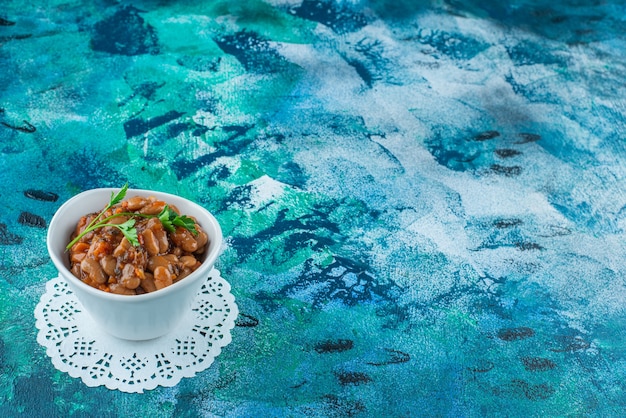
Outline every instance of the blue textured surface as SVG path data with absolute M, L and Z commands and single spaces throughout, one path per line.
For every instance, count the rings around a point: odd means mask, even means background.
M 515 1 L 505 4 L 476 1 L 243 1 L 187 2 L 49 1 L 43 6 L 11 0 L 0 11 L 0 416 L 38 416 L 619 416 L 626 408 L 626 192 L 626 83 L 626 8 L 621 1 Z M 46 226 L 61 203 L 78 192 L 95 187 L 118 187 L 127 182 L 134 188 L 152 188 L 189 197 L 217 214 L 229 244 L 217 266 L 232 286 L 241 313 L 230 344 L 207 371 L 176 386 L 133 395 L 87 386 L 55 369 L 36 340 L 33 312 L 48 280 L 56 275 L 45 249 Z

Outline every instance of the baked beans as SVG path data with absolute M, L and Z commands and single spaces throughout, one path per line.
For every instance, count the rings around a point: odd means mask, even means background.
M 69 250 L 70 271 L 88 285 L 106 292 L 127 295 L 137 295 L 157 291 L 181 280 L 199 267 L 210 238 L 193 217 L 187 217 L 195 223 L 196 234 L 182 226 L 174 226 L 173 233 L 167 230 L 157 215 L 167 206 L 178 215 L 181 215 L 177 208 L 153 197 L 138 196 L 124 200 L 108 209 L 100 217 L 105 218 L 115 214 L 106 224 L 120 225 L 134 218 L 138 245 L 133 245 L 116 226 L 103 226 L 87 233 L 78 240 Z M 80 235 L 100 213 L 91 213 L 80 218 L 70 238 L 72 240 Z

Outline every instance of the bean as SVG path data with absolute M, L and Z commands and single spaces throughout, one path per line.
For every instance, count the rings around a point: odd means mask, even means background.
M 160 213 L 163 209 L 165 205 L 165 202 L 161 201 L 152 201 L 145 205 L 139 212 L 143 214 L 156 215 Z
M 152 231 L 158 242 L 159 246 L 159 253 L 167 253 L 169 246 L 169 241 L 167 237 L 167 233 L 163 227 L 161 221 L 157 218 L 152 218 L 146 223 L 146 228 L 152 230 Z
M 134 289 L 129 289 L 126 287 L 120 284 L 114 283 L 109 286 L 110 292 L 115 294 L 130 295 L 136 295 L 136 293 Z
M 142 234 L 144 241 L 144 245 L 149 255 L 153 256 L 159 254 L 160 250 L 159 242 L 152 229 L 145 229 Z
M 154 272 L 154 280 L 156 289 L 159 290 L 166 287 L 171 285 L 173 282 L 174 276 L 166 267 L 162 266 L 158 266 Z
M 106 222 L 112 225 L 97 229 L 85 235 L 69 251 L 70 268 L 73 274 L 91 286 L 106 291 L 119 294 L 140 294 L 152 292 L 170 285 L 192 274 L 201 264 L 199 255 L 206 250 L 209 237 L 191 215 L 198 233 L 194 234 L 182 227 L 177 227 L 173 233 L 167 232 L 158 216 L 154 216 L 161 212 L 167 203 L 154 197 L 135 196 L 115 205 L 102 214 L 102 218 L 112 217 Z M 115 226 L 128 221 L 132 217 L 135 221 L 135 226 L 139 240 L 139 246 L 132 245 Z M 99 214 L 92 213 L 84 216 L 79 220 L 71 238 L 77 237 Z M 153 217 L 145 218 L 137 216 L 117 215 L 126 211 Z M 182 213 L 174 206 L 170 205 L 171 210 L 178 215 Z
M 129 217 L 125 216 L 119 216 L 117 217 L 111 218 L 107 223 L 118 225 L 128 221 Z
M 79 278 L 81 278 L 81 270 L 80 263 L 76 263 L 72 265 L 71 270 L 70 270 L 73 275 Z
M 75 244 L 74 245 L 71 249 L 72 252 L 82 252 L 86 253 L 89 249 L 90 245 L 84 242 L 79 242 Z
M 182 227 L 176 227 L 175 232 L 170 234 L 172 241 L 183 250 L 189 252 L 195 252 L 198 248 L 198 244 L 196 240 L 190 231 Z
M 131 264 L 126 264 L 122 270 L 122 274 L 120 278 L 119 283 L 128 289 L 135 289 L 140 285 L 141 281 L 141 276 L 144 271 L 137 269 Z
M 77 224 L 73 235 L 72 238 L 79 235 L 87 225 L 87 218 L 88 217 L 84 216 L 80 218 Z
M 208 240 L 208 236 L 204 230 L 202 230 L 198 224 L 196 224 L 196 228 L 198 232 L 198 234 L 196 237 L 198 248 L 202 248 L 203 247 L 207 244 Z
M 75 232 L 76 236 L 82 233 L 89 223 L 94 219 L 95 215 L 88 215 L 82 217 L 77 225 Z M 84 236 L 83 241 L 86 241 L 94 234 L 93 231 Z
M 88 277 L 94 282 L 100 284 L 105 283 L 108 278 L 105 274 L 97 260 L 91 257 L 85 257 L 81 263 L 80 266 L 83 272 L 87 273 Z
M 88 255 L 92 255 L 98 259 L 110 252 L 110 247 L 109 243 L 101 239 L 93 241 L 88 251 Z
M 147 265 L 148 255 L 147 255 L 145 250 L 140 247 L 132 247 L 132 250 L 134 250 L 134 256 L 133 263 L 137 266 L 141 267 L 144 270 Z
M 195 257 L 191 255 L 188 255 L 180 257 L 180 261 L 184 267 L 192 268 L 196 265 L 197 261 Z
M 101 267 L 106 274 L 110 276 L 114 276 L 115 274 L 116 266 L 117 262 L 116 258 L 111 255 L 105 255 L 100 261 L 100 263 Z
M 141 209 L 148 203 L 148 199 L 138 196 L 130 198 L 126 201 L 126 209 L 130 211 L 137 211 Z
M 72 253 L 70 259 L 71 262 L 74 263 L 78 263 L 82 262 L 87 255 L 86 253 Z
M 127 250 L 132 246 L 126 237 L 124 237 L 120 243 L 113 252 L 114 257 L 119 257 L 126 253 Z
M 155 234 L 159 243 L 159 249 L 160 253 L 164 253 L 168 251 L 170 244 L 165 230 L 161 229 L 160 231 L 156 231 Z
M 188 276 L 193 272 L 192 268 L 186 267 L 184 267 L 179 274 L 176 279 L 176 281 L 179 281 Z
M 149 273 L 145 273 L 145 278 L 141 280 L 141 284 L 140 286 L 147 292 L 153 292 L 157 290 L 154 279 L 153 275 Z
M 172 254 L 166 255 L 160 255 L 151 257 L 148 259 L 147 268 L 150 271 L 154 272 L 157 267 L 166 267 L 169 271 L 169 269 L 173 270 L 175 266 L 176 266 L 178 262 L 178 258 Z
M 84 258 L 87 254 L 88 249 L 89 251 L 90 245 L 83 242 L 78 242 L 71 248 L 70 253 L 70 259 L 72 263 L 80 263 Z

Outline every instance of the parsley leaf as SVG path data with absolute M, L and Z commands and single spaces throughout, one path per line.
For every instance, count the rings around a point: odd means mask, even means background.
M 194 220 L 184 215 L 180 216 L 167 205 L 163 209 L 158 215 L 150 215 L 128 212 L 118 212 L 101 219 L 104 214 L 112 207 L 121 202 L 124 198 L 128 189 L 128 184 L 125 184 L 117 194 L 112 192 L 110 200 L 104 209 L 85 227 L 83 231 L 66 246 L 66 251 L 70 249 L 75 244 L 84 236 L 90 232 L 99 228 L 107 226 L 114 227 L 120 230 L 123 234 L 134 247 L 140 245 L 133 217 L 143 217 L 145 218 L 158 217 L 165 229 L 171 233 L 175 232 L 175 226 L 183 227 L 188 230 L 194 235 L 198 234 Z M 108 222 L 112 219 L 121 216 L 128 216 L 131 218 L 121 224 L 112 224 Z
M 135 219 L 130 219 L 125 222 L 121 224 L 117 225 L 111 224 L 107 226 L 114 226 L 118 228 L 133 246 L 139 246 L 139 244 L 136 227 L 134 229 Z
M 166 230 L 172 233 L 175 232 L 175 226 L 179 226 L 189 230 L 192 234 L 197 235 L 198 233 L 197 229 L 196 229 L 194 220 L 190 218 L 185 215 L 181 216 L 179 215 L 168 206 L 170 205 L 166 205 L 163 209 L 157 216 L 163 225 Z
M 111 197 L 109 203 L 105 207 L 85 228 L 82 233 L 73 239 L 66 247 L 66 251 L 68 250 L 85 235 L 92 231 L 105 225 L 108 220 L 116 215 L 110 216 L 102 220 L 98 221 L 110 208 L 121 201 L 125 196 L 128 189 L 128 183 L 126 183 L 120 190 L 117 194 L 111 192 Z M 114 226 L 118 227 L 117 225 Z
M 126 183 L 120 190 L 116 195 L 112 192 L 110 201 L 104 211 L 108 210 L 108 209 L 121 201 L 125 196 L 128 189 L 128 183 Z

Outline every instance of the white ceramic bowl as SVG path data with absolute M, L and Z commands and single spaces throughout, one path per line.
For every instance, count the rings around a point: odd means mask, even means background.
M 61 277 L 67 282 L 81 304 L 99 326 L 107 332 L 119 338 L 131 340 L 145 340 L 160 337 L 174 329 L 189 310 L 198 291 L 207 278 L 220 252 L 223 238 L 220 225 L 212 214 L 197 204 L 178 196 L 150 190 L 128 189 L 125 199 L 135 196 L 153 196 L 177 207 L 183 215 L 193 216 L 208 235 L 209 245 L 201 266 L 191 274 L 180 281 L 160 290 L 140 295 L 121 295 L 108 293 L 92 287 L 78 279 L 69 271 L 69 257 L 65 249 L 80 217 L 92 212 L 100 212 L 110 200 L 112 192 L 117 193 L 120 189 L 103 188 L 85 191 L 71 198 L 58 209 L 50 222 L 47 235 L 47 246 L 49 254 Z

